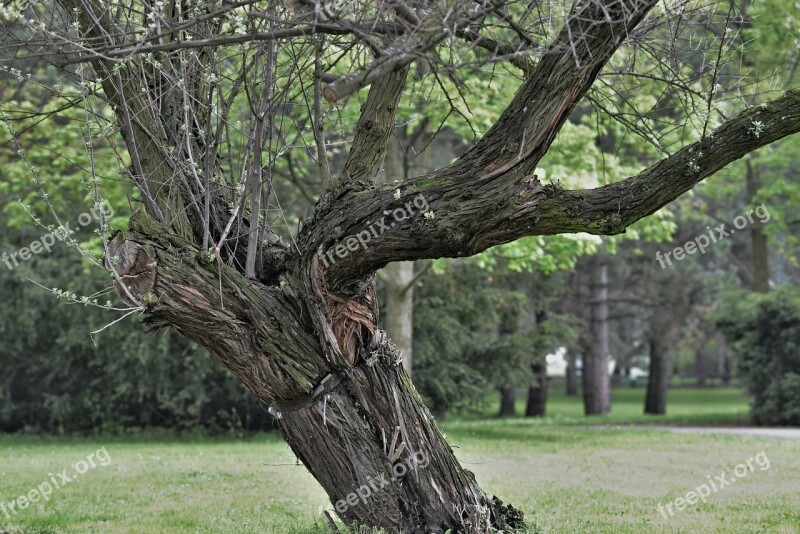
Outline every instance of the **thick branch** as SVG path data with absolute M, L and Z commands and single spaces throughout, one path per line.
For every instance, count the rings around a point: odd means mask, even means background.
M 800 91 L 793 90 L 765 105 L 748 110 L 725 123 L 705 140 L 687 146 L 637 175 L 622 181 L 596 189 L 573 191 L 562 191 L 549 196 L 540 204 L 536 230 L 538 235 L 572 232 L 586 232 L 609 235 L 624 232 L 626 227 L 666 205 L 727 165 L 760 148 L 800 131 Z
M 352 146 L 342 173 L 342 182 L 362 181 L 371 184 L 375 184 L 384 162 L 388 140 L 394 129 L 396 112 L 409 70 L 407 66 L 397 71 L 388 73 L 372 85 L 358 121 Z
M 473 179 L 485 180 L 499 176 L 522 164 L 527 169 L 532 170 L 547 150 L 564 122 L 616 50 L 655 4 L 655 0 L 621 0 L 614 2 L 591 0 L 570 14 L 556 41 L 549 49 L 498 120 L 481 140 L 455 164 L 462 174 Z
M 381 267 L 390 262 L 428 258 L 471 256 L 490 247 L 527 236 L 579 232 L 608 235 L 624 232 L 627 226 L 656 211 L 730 163 L 757 149 L 800 131 L 800 91 L 794 90 L 764 106 L 745 111 L 719 128 L 704 141 L 687 146 L 637 175 L 617 183 L 590 190 L 566 190 L 542 184 L 537 177 L 518 168 L 498 177 L 503 188 L 486 181 L 460 182 L 459 188 L 452 176 L 430 177 L 426 180 L 410 180 L 400 185 L 401 195 L 397 200 L 392 194 L 398 187 L 388 187 L 363 194 L 348 208 L 336 210 L 343 215 L 334 223 L 347 230 L 336 242 L 345 244 L 349 235 L 356 236 L 369 226 L 366 222 L 382 221 L 387 227 L 378 237 L 368 241 L 366 247 L 337 260 L 329 271 L 334 281 L 343 284 Z M 408 216 L 408 205 L 413 208 Z
M 530 173 L 547 150 L 566 119 L 618 47 L 655 4 L 655 0 L 635 1 L 621 0 L 605 4 L 597 0 L 579 6 L 568 18 L 563 30 L 497 122 L 475 146 L 452 165 L 430 175 L 405 182 L 400 187 L 384 188 L 341 197 L 335 205 L 319 214 L 306 244 L 307 254 L 316 254 L 321 248 L 326 255 L 342 239 L 360 234 L 365 237 L 371 231 L 374 236 L 363 254 L 355 254 L 334 263 L 330 275 L 339 282 L 354 280 L 390 262 L 405 259 L 471 255 L 490 246 L 513 239 L 493 235 L 493 228 L 506 226 L 505 216 L 513 214 L 523 201 L 527 210 L 535 206 L 536 194 L 542 192 L 541 184 Z M 374 225 L 385 219 L 389 224 L 380 236 L 376 235 Z M 418 196 L 419 214 L 407 208 Z M 405 208 L 406 217 L 401 220 L 392 220 L 401 208 Z M 341 231 L 331 236 L 331 227 Z

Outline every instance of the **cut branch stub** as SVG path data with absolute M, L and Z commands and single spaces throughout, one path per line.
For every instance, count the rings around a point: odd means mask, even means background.
M 130 306 L 135 307 L 140 305 L 131 299 L 130 296 L 143 301 L 151 300 L 145 295 L 152 295 L 155 284 L 157 264 L 145 250 L 137 243 L 127 239 L 128 234 L 124 232 L 117 232 L 108 243 L 108 251 L 110 258 L 106 258 L 105 266 L 110 271 L 115 270 L 119 277 L 114 283 L 115 290 L 121 299 Z M 127 287 L 127 291 L 122 287 L 120 280 Z
M 134 298 L 141 298 L 145 308 L 145 324 L 152 329 L 173 328 L 181 335 L 203 346 L 262 400 L 270 404 L 275 399 L 287 401 L 309 395 L 321 379 L 331 371 L 302 300 L 289 289 L 292 282 L 287 277 L 283 286 L 267 286 L 247 278 L 228 265 L 211 260 L 194 246 L 174 234 L 143 212 L 138 212 L 129 220 L 130 231 L 117 233 L 109 243 L 106 266 L 117 271 Z M 124 289 L 117 284 L 117 291 L 125 302 L 131 301 Z

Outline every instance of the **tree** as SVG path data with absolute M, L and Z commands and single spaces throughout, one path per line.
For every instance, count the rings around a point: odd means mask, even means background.
M 608 294 L 608 259 L 602 255 L 592 259 L 592 278 L 590 282 L 590 300 L 586 308 L 586 345 L 583 360 L 583 385 L 584 411 L 586 415 L 607 415 L 611 409 L 611 403 L 609 367 L 610 360 L 609 347 Z
M 415 263 L 410 261 L 390 263 L 384 270 L 378 272 L 386 288 L 386 332 L 395 343 L 402 353 L 403 365 L 407 374 L 411 377 L 413 365 L 413 331 L 414 285 L 432 264 L 429 262 L 415 273 Z M 412 133 L 407 132 L 405 127 L 395 127 L 395 139 L 390 140 L 385 159 L 385 173 L 387 181 L 395 182 L 409 178 L 409 173 L 420 167 L 422 172 L 429 172 L 432 148 L 428 146 L 435 141 L 431 136 L 429 120 L 423 120 Z
M 588 1 L 563 10 L 559 4 L 536 21 L 533 10 L 513 3 L 365 3 L 340 9 L 323 3 L 299 3 L 286 7 L 252 1 L 236 3 L 58 0 L 61 11 L 44 13 L 38 3 L 17 19 L 11 38 L 24 30 L 36 37 L 13 41 L 19 65 L 42 53 L 54 59 L 82 89 L 87 113 L 111 107 L 130 161 L 127 175 L 144 207 L 107 244 L 106 263 L 122 301 L 145 314 L 150 328 L 170 328 L 205 347 L 259 398 L 274 405 L 286 442 L 326 491 L 342 520 L 400 530 L 483 532 L 522 524 L 520 513 L 485 494 L 471 473 L 462 468 L 414 389 L 390 340 L 379 330 L 373 272 L 391 262 L 471 255 L 524 236 L 579 232 L 615 234 L 651 214 L 727 164 L 758 148 L 800 131 L 800 91 L 790 91 L 760 107 L 744 110 L 637 174 L 602 187 L 569 190 L 540 180 L 534 172 L 566 121 L 619 48 L 632 36 L 635 45 L 674 34 L 647 16 L 657 0 Z M 502 114 L 470 149 L 446 167 L 393 184 L 377 185 L 396 113 L 413 62 L 434 65 L 432 80 L 448 91 L 465 87 L 452 71 L 507 60 L 525 76 Z M 283 217 L 271 192 L 277 155 L 298 145 L 309 146 L 320 169 L 321 191 L 314 211 L 286 246 L 276 228 Z M 339 172 L 331 171 L 323 100 L 338 102 L 369 86 Z M 346 498 L 371 480 L 391 479 L 407 461 L 424 454 L 426 465 L 353 505 Z M 547 20 L 563 20 L 563 27 L 551 32 Z M 448 56 L 454 47 L 462 54 L 458 61 Z

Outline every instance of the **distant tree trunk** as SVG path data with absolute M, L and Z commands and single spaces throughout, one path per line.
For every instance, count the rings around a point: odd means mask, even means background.
M 757 292 L 765 293 L 769 291 L 770 287 L 769 282 L 770 277 L 769 266 L 769 252 L 767 236 L 764 230 L 764 225 L 758 218 L 754 218 L 754 221 L 750 225 L 750 231 L 752 252 L 753 270 L 753 290 Z M 746 159 L 747 171 L 747 179 L 746 181 L 748 201 L 751 205 L 755 200 L 761 186 L 760 171 L 757 166 L 752 165 L 752 155 Z
M 776 261 L 776 277 L 775 283 L 780 286 L 786 283 L 786 260 L 784 252 L 786 249 L 786 234 L 780 231 L 777 235 L 777 239 L 779 243 Z
M 666 408 L 668 384 L 669 380 L 669 362 L 666 343 L 666 337 L 663 331 L 657 330 L 651 333 L 649 342 L 650 358 L 649 373 L 644 412 L 647 414 L 662 415 L 666 414 Z
M 621 383 L 623 374 L 622 373 L 622 368 L 618 360 L 613 367 L 613 371 L 611 376 L 611 380 L 613 385 L 617 385 Z
M 545 416 L 548 389 L 547 374 L 547 367 L 546 354 L 541 354 L 539 361 L 532 366 L 532 370 L 534 377 L 534 383 L 529 386 L 526 408 L 526 416 L 537 416 L 541 417 Z M 547 309 L 540 309 L 535 311 L 534 315 L 535 325 L 538 327 L 547 320 Z
M 507 385 L 500 388 L 501 403 L 498 417 L 512 417 L 516 415 L 515 409 L 516 389 L 513 385 Z
M 536 384 L 529 387 L 526 411 L 526 416 L 533 417 L 537 416 L 540 417 L 545 417 L 548 387 L 547 374 L 547 368 L 546 361 L 533 366 L 533 371 L 536 380 Z
M 578 388 L 577 379 L 577 370 L 576 366 L 577 364 L 576 351 L 572 349 L 569 349 L 566 354 L 567 363 L 566 364 L 565 388 L 566 388 L 565 394 L 568 396 L 576 396 Z
M 413 323 L 415 272 L 415 261 L 404 261 L 388 264 L 383 271 L 386 288 L 386 316 L 385 326 L 387 334 L 401 351 L 404 370 L 412 378 L 413 360 Z M 409 171 L 413 166 L 415 172 L 428 172 L 433 151 L 430 147 L 436 141 L 431 139 L 432 134 L 429 120 L 425 121 L 417 135 L 412 135 L 413 142 L 407 138 L 405 126 L 395 127 L 396 138 L 391 139 L 387 148 L 384 169 L 386 183 L 409 179 Z
M 403 366 L 408 376 L 412 377 L 413 353 L 413 294 L 414 262 L 409 261 L 391 263 L 384 269 L 386 290 L 386 311 L 385 326 L 387 334 L 393 341 L 401 352 Z
M 611 408 L 610 391 L 610 379 L 608 371 L 609 357 L 608 310 L 608 271 L 607 264 L 604 258 L 600 258 L 599 263 L 594 266 L 594 277 L 592 283 L 591 302 L 588 307 L 589 311 L 589 336 L 590 342 L 584 357 L 583 376 L 583 387 L 585 415 L 601 415 L 608 414 Z
M 707 379 L 705 365 L 705 351 L 703 347 L 698 347 L 695 352 L 695 363 L 696 385 L 699 387 L 705 387 L 707 384 Z
M 720 374 L 722 378 L 722 385 L 727 386 L 731 385 L 731 380 L 732 360 L 731 351 L 726 347 L 722 350 L 722 354 L 720 360 Z

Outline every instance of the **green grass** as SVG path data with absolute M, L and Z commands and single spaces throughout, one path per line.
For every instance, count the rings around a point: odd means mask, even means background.
M 551 408 L 570 421 L 565 426 L 552 420 L 508 419 L 451 419 L 442 426 L 460 459 L 487 491 L 524 510 L 528 519 L 546 533 L 722 532 L 800 533 L 800 441 L 675 433 L 643 428 L 580 426 L 571 399 L 556 399 Z M 0 529 L 16 533 L 86 532 L 109 533 L 325 533 L 320 512 L 333 509 L 320 488 L 276 435 L 260 435 L 248 441 L 189 438 L 74 438 L 0 437 L 0 501 L 9 502 L 103 446 L 112 458 L 110 465 L 89 470 L 80 479 L 54 492 L 49 501 L 22 510 L 9 521 L 0 511 Z M 657 507 L 685 494 L 723 470 L 727 470 L 764 450 L 771 463 L 769 470 L 756 470 L 701 502 L 664 521 Z M 682 392 L 671 396 L 675 411 L 689 410 L 693 398 L 706 392 Z M 636 411 L 615 391 L 615 411 Z M 720 413 L 726 404 L 717 390 L 712 395 L 720 404 L 707 413 Z
M 668 406 L 666 416 L 643 415 L 645 389 L 641 387 L 635 388 L 623 387 L 612 389 L 612 413 L 606 416 L 587 418 L 583 415 L 582 396 L 565 396 L 563 383 L 556 383 L 550 388 L 545 418 L 539 423 L 550 424 L 659 424 L 710 425 L 740 425 L 748 423 L 749 399 L 743 390 L 738 388 L 704 388 L 700 389 L 680 388 L 669 389 L 668 397 Z M 487 403 L 486 408 L 477 414 L 463 414 L 459 418 L 464 420 L 494 416 L 499 411 L 499 397 L 493 396 Z M 516 411 L 520 418 L 525 410 L 526 392 L 520 391 L 516 399 Z

